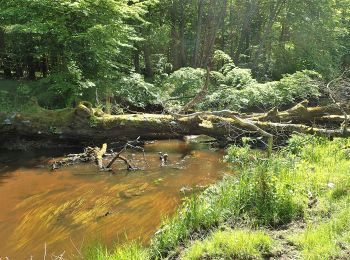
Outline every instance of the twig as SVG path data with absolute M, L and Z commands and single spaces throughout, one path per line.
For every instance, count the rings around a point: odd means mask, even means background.
M 124 157 L 120 155 L 125 152 L 127 149 L 129 147 L 133 149 L 138 149 L 142 150 L 143 154 L 143 158 L 148 167 L 149 167 L 145 156 L 145 152 L 143 148 L 142 147 L 133 145 L 132 143 L 138 143 L 140 138 L 139 136 L 136 140 L 127 142 L 124 146 L 114 157 L 109 163 L 106 168 L 107 170 L 111 168 L 115 161 L 119 159 L 125 162 L 126 165 L 128 170 L 137 170 L 137 168 L 132 166 L 128 160 Z
M 45 247 L 44 245 L 45 250 L 44 255 L 44 260 L 46 260 L 47 250 L 47 246 L 45 241 Z
M 71 237 L 70 236 L 70 240 L 73 246 L 79 255 L 82 256 L 81 252 L 79 251 L 74 242 L 73 242 Z

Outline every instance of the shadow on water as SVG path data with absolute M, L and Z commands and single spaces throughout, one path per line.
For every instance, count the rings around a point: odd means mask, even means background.
M 54 172 L 49 170 L 49 165 L 53 157 L 59 157 L 66 153 L 75 151 L 47 151 L 39 153 L 0 153 L 0 203 L 1 207 L 0 216 L 0 240 L 6 242 L 0 243 L 0 258 L 10 257 L 10 259 L 28 259 L 32 256 L 37 257 L 43 257 L 45 243 L 50 254 L 60 255 L 64 251 L 67 258 L 77 255 L 80 248 L 98 240 L 111 247 L 116 243 L 122 243 L 128 240 L 139 239 L 146 244 L 159 226 L 163 215 L 172 215 L 185 196 L 194 191 L 199 191 L 222 177 L 224 173 L 228 171 L 221 161 L 223 151 L 211 151 L 207 146 L 187 144 L 181 141 L 174 140 L 170 141 L 158 141 L 145 146 L 147 166 L 140 152 L 129 151 L 126 156 L 145 171 L 126 172 L 124 162 L 117 162 L 113 167 L 114 173 L 102 173 L 92 164 L 82 164 L 64 168 Z M 168 153 L 169 157 L 169 165 L 161 166 L 158 152 Z

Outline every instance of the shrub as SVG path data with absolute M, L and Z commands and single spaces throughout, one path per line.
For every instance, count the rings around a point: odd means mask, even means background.
M 145 81 L 142 75 L 135 73 L 133 73 L 127 76 L 123 76 L 116 84 L 111 86 L 112 92 L 116 97 L 120 101 L 139 108 L 144 108 L 148 105 L 157 103 L 158 98 L 156 94 L 157 92 L 153 84 L 145 82 Z
M 270 82 L 261 84 L 247 78 L 247 85 L 243 86 L 242 89 L 237 89 L 236 85 L 231 86 L 223 85 L 209 95 L 205 101 L 201 105 L 201 109 L 227 109 L 227 108 L 238 111 L 244 109 L 261 108 L 268 109 L 276 106 L 278 107 L 295 103 L 298 100 L 309 98 L 316 98 L 320 95 L 319 82 L 321 76 L 313 71 L 303 71 L 290 75 L 286 75 L 279 81 Z

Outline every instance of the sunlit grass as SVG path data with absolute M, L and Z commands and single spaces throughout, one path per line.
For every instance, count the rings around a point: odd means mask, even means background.
M 292 238 L 302 251 L 302 255 L 304 259 L 329 259 L 342 256 L 342 249 L 350 250 L 350 208 L 346 207 L 338 213 L 334 214 L 332 218 L 322 223 L 310 224 L 306 231 L 299 235 L 295 236 Z
M 203 241 L 198 241 L 191 245 L 189 249 L 185 251 L 181 259 L 188 260 L 193 260 L 202 259 L 205 257 L 211 259 L 263 259 L 263 255 L 268 253 L 272 247 L 272 239 L 265 233 L 260 231 L 240 230 L 230 230 L 228 231 L 216 231 Z
M 100 245 L 93 248 L 88 249 L 86 253 L 85 254 L 85 258 L 83 259 L 90 260 L 145 260 L 150 259 L 150 256 L 147 250 L 134 241 L 133 243 L 117 248 L 113 253 L 109 252 L 104 246 Z

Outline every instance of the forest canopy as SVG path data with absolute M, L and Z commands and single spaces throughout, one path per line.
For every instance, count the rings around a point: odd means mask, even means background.
M 209 93 L 199 107 L 209 109 L 215 109 L 224 106 L 236 110 L 256 106 L 264 108 L 285 105 L 303 98 L 317 98 L 322 92 L 320 81 L 333 78 L 350 64 L 350 0 L 312 0 L 308 1 L 290 0 L 167 0 L 163 1 L 153 0 L 136 1 L 120 0 L 58 0 L 0 0 L 0 71 L 5 79 L 0 94 L 1 107 L 17 106 L 30 97 L 35 96 L 41 105 L 50 108 L 58 108 L 75 105 L 83 99 L 104 107 L 107 112 L 117 113 L 120 109 L 155 110 L 162 108 L 173 109 L 184 105 L 199 92 L 205 82 L 208 66 L 210 70 Z M 10 84 L 15 80 L 18 84 Z

